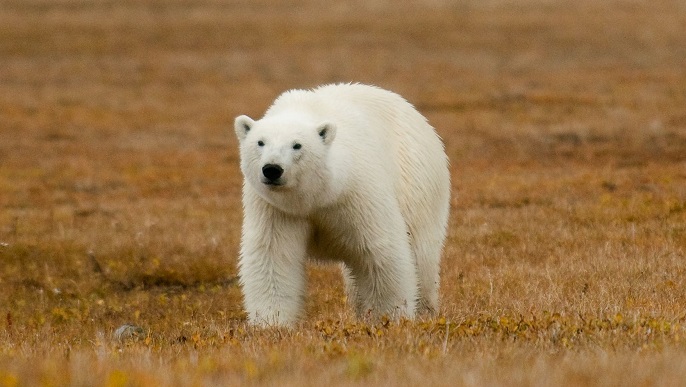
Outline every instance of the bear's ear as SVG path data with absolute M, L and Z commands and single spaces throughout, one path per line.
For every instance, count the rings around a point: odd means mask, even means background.
M 234 122 L 234 128 L 239 141 L 243 141 L 254 124 L 254 120 L 249 117 L 245 115 L 241 115 L 236 118 Z
M 334 139 L 336 135 L 336 126 L 332 123 L 328 122 L 324 122 L 318 126 L 317 131 L 319 136 L 322 140 L 325 145 L 330 145 Z

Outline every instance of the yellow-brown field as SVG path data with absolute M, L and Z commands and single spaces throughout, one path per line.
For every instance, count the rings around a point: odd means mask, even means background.
M 0 385 L 299 385 L 513 385 L 578 386 L 683 385 L 686 381 L 686 5 L 680 1 L 482 1 L 367 2 L 171 0 L 2 0 L 0 8 Z M 452 166 L 453 194 L 450 228 L 442 266 L 442 309 L 436 318 L 374 324 L 361 321 L 346 307 L 337 267 L 311 265 L 306 318 L 293 330 L 256 330 L 246 324 L 235 273 L 241 221 L 240 174 L 232 121 L 238 113 L 259 117 L 281 90 L 349 80 L 375 84 L 399 92 L 425 114 L 443 137 Z M 113 332 L 126 322 L 143 328 L 128 340 L 115 340 Z

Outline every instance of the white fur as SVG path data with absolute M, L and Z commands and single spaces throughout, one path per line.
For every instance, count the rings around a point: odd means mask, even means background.
M 251 323 L 262 325 L 288 325 L 296 321 L 302 312 L 305 292 L 305 263 L 307 258 L 342 262 L 347 294 L 360 315 L 405 317 L 413 318 L 416 310 L 434 312 L 438 307 L 439 265 L 448 220 L 450 189 L 448 162 L 441 140 L 423 116 L 399 95 L 376 87 L 354 84 L 325 85 L 311 91 L 291 90 L 278 97 L 262 119 L 255 121 L 246 116 L 236 117 L 235 128 L 240 143 L 241 169 L 245 178 L 243 189 L 244 219 L 239 268 L 245 306 Z M 280 165 L 284 174 L 271 185 L 266 184 L 262 169 L 267 164 Z

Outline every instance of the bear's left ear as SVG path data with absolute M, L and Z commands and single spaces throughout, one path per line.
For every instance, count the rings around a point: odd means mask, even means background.
M 239 141 L 243 141 L 254 124 L 254 120 L 249 117 L 245 115 L 241 115 L 236 118 L 234 122 L 234 128 Z
M 322 140 L 325 145 L 330 145 L 334 139 L 336 135 L 336 126 L 332 123 L 328 122 L 324 122 L 318 126 L 317 131 L 319 136 Z

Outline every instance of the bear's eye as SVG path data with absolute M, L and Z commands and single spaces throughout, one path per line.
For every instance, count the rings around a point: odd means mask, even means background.
M 258 142 L 258 146 L 263 147 L 265 145 L 263 141 L 261 140 L 259 141 Z
M 292 148 L 295 150 L 298 150 L 302 148 L 302 145 L 299 143 L 295 143 Z

